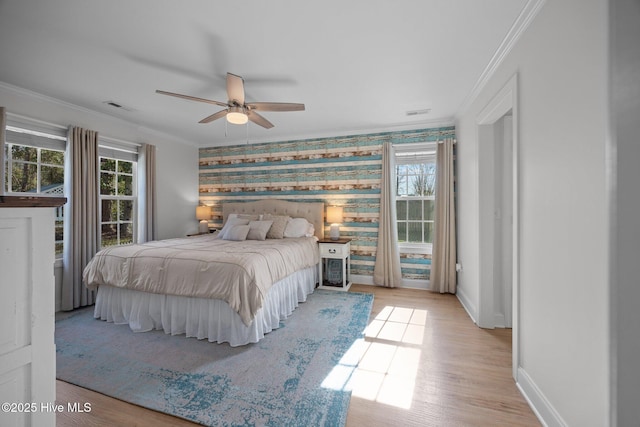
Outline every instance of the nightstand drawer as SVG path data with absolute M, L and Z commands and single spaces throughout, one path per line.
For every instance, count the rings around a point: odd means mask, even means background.
M 318 246 L 320 246 L 320 257 L 331 258 L 331 257 L 342 258 L 347 257 L 350 253 L 350 243 L 344 244 L 338 244 L 322 243 Z

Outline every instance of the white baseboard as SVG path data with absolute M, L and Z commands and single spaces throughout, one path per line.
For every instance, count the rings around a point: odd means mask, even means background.
M 478 324 L 477 317 L 477 308 L 467 296 L 462 288 L 458 287 L 456 291 L 456 295 L 461 304 L 469 316 L 475 324 Z
M 567 427 L 568 425 L 562 418 L 530 377 L 523 368 L 519 367 L 518 369 L 516 385 L 543 426 L 548 427 Z
M 407 279 L 403 279 L 399 287 L 404 288 L 418 289 L 429 290 L 429 280 Z M 373 276 L 359 275 L 351 275 L 350 278 L 352 283 L 356 283 L 357 284 L 375 286 L 373 280 Z

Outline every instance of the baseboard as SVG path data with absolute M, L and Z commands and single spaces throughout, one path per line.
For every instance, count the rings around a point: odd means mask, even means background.
M 408 279 L 404 278 L 398 287 L 401 288 L 420 289 L 425 290 L 429 290 L 429 280 Z M 359 275 L 351 275 L 350 278 L 352 283 L 363 285 L 375 286 L 373 280 L 373 276 Z
M 456 295 L 461 304 L 469 316 L 475 324 L 478 324 L 477 317 L 477 308 L 467 296 L 462 288 L 458 287 L 456 291 Z
M 567 427 L 568 425 L 562 418 L 535 383 L 522 367 L 518 368 L 516 385 L 543 426 L 548 427 Z

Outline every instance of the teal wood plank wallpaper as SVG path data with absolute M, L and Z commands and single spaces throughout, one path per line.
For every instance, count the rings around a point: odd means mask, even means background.
M 351 238 L 352 255 L 351 260 L 352 274 L 372 276 L 377 243 L 380 200 L 382 144 L 387 141 L 397 144 L 437 141 L 455 136 L 454 126 L 426 129 L 279 142 L 203 148 L 199 150 L 199 182 L 200 202 L 213 208 L 212 226 L 219 228 L 222 224 L 222 204 L 229 201 L 251 201 L 268 198 L 276 198 L 285 200 L 314 202 L 321 201 L 328 205 L 339 205 L 344 207 L 344 222 L 341 226 L 341 236 Z M 431 255 L 401 254 L 402 273 L 404 278 L 425 280 L 429 278 Z M 325 224 L 325 235 L 328 235 L 329 224 Z

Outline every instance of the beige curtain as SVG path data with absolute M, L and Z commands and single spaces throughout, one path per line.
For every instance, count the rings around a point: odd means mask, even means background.
M 376 256 L 373 279 L 375 285 L 389 287 L 394 287 L 399 286 L 402 280 L 398 247 L 396 216 L 394 204 L 395 185 L 394 178 L 394 159 L 391 144 L 387 142 L 383 144 L 382 165 L 382 179 L 380 201 L 379 227 Z
M 140 148 L 138 154 L 138 219 L 138 237 L 137 242 L 142 243 L 156 239 L 157 235 L 156 208 L 157 203 L 156 196 L 156 146 L 149 144 L 143 144 Z
M 68 199 L 64 212 L 65 219 L 64 238 L 62 297 L 61 310 L 69 310 L 95 303 L 95 292 L 87 289 L 84 285 L 82 279 L 82 273 L 84 268 L 98 250 L 100 233 L 99 214 L 99 173 L 98 136 L 97 132 L 76 127 L 69 127 L 67 149 L 65 157 L 65 195 Z
M 0 182 L 0 195 L 5 195 L 5 161 L 6 163 L 5 154 L 5 138 L 6 116 L 6 111 L 5 107 L 0 107 Z
M 438 144 L 436 154 L 436 194 L 434 224 L 435 225 L 430 282 L 431 290 L 442 293 L 456 293 L 456 234 L 455 211 L 453 149 L 454 139 L 448 139 Z

